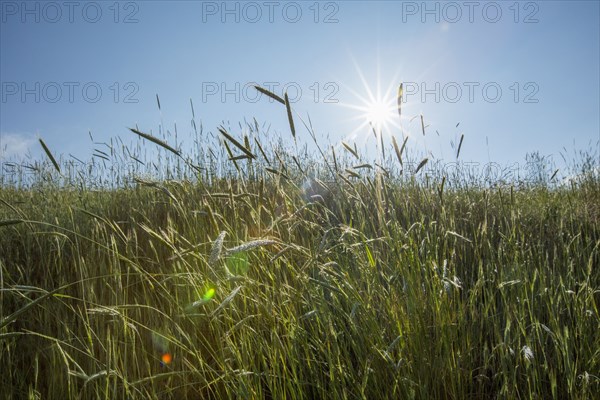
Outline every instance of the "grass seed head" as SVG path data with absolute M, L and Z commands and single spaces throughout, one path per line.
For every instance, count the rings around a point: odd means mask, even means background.
M 219 235 L 215 240 L 211 249 L 211 251 L 208 263 L 211 267 L 215 265 L 218 261 L 221 255 L 222 248 L 223 246 L 223 242 L 226 235 L 226 231 L 222 231 Z

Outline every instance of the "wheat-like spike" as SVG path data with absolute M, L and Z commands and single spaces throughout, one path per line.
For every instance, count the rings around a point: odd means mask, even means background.
M 153 136 L 140 131 L 137 129 L 133 128 L 129 128 L 129 130 L 141 137 L 154 143 L 162 147 L 178 156 L 182 155 L 179 151 L 172 147 L 164 141 Z
M 358 154 L 354 149 L 344 142 L 342 142 L 342 144 L 346 150 L 350 152 L 356 159 L 359 159 L 359 155 Z
M 394 136 L 392 136 L 392 141 L 395 153 L 401 166 L 403 165 L 401 154 L 401 152 Z
M 211 317 L 213 317 L 216 315 L 224 308 L 230 303 L 240 290 L 243 286 L 237 286 L 236 288 L 231 291 L 229 295 L 225 298 L 217 308 L 212 312 Z
M 223 242 L 226 235 L 226 231 L 222 231 L 219 235 L 215 240 L 211 249 L 210 257 L 208 262 L 210 266 L 214 266 L 220 258 L 223 245 Z
M 270 165 L 271 165 L 270 161 L 262 147 L 259 141 L 255 138 L 254 139 L 254 140 L 257 146 L 263 157 L 269 166 Z
M 364 168 L 373 169 L 373 166 L 371 164 L 365 163 L 364 164 L 356 165 L 357 166 L 352 166 L 353 169 L 360 169 Z
M 456 158 L 458 159 L 460 152 L 464 137 L 464 134 L 461 134 L 460 142 L 459 142 Z
M 60 168 L 56 160 L 45 143 L 40 137 L 39 140 L 39 141 L 43 149 L 55 168 L 60 174 Z
M 404 140 L 402 145 L 400 149 L 400 155 L 402 155 L 408 140 L 408 135 Z
M 252 152 L 238 141 L 230 135 L 227 132 L 224 128 L 225 127 L 219 127 L 218 129 L 221 134 L 236 147 L 240 150 L 251 159 L 255 159 L 256 158 Z M 230 158 L 234 156 L 232 155 L 231 154 Z
M 398 90 L 397 99 L 397 106 L 399 116 L 401 119 L 401 110 L 403 91 L 403 86 L 402 82 L 399 86 Z
M 425 165 L 428 161 L 428 158 L 424 158 L 419 164 L 416 169 L 414 173 L 416 175 Z
M 287 112 L 288 119 L 292 135 L 294 139 L 295 141 L 296 139 L 296 134 L 295 127 L 293 119 L 292 112 L 287 92 L 284 95 L 284 99 Z
M 261 87 L 254 85 L 256 86 L 254 86 L 256 90 L 279 102 L 280 103 L 285 105 L 285 100 L 283 99 L 279 96 Z
M 260 247 L 279 243 L 277 241 L 268 239 L 259 239 L 257 240 L 249 241 L 233 248 L 227 249 L 226 248 L 225 255 L 230 255 L 251 250 Z

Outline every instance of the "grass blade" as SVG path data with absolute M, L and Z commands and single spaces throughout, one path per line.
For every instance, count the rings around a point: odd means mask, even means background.
M 45 143 L 40 137 L 39 140 L 39 141 L 43 149 L 55 168 L 60 174 L 60 168 L 56 160 Z
M 359 157 L 356 151 L 347 144 L 346 143 L 342 141 L 342 144 L 346 150 L 350 152 L 355 158 L 359 159 Z
M 398 113 L 401 120 L 401 110 L 403 91 L 403 85 L 402 82 L 399 86 L 398 90 L 397 99 L 397 105 Z
M 287 180 L 291 179 L 283 172 L 269 167 L 265 167 L 265 169 L 266 171 L 275 175 L 280 176 Z
M 15 225 L 23 222 L 23 220 L 17 219 L 9 219 L 11 220 L 6 220 L 0 221 L 0 227 L 5 226 Z
M 220 311 L 230 303 L 240 290 L 243 286 L 237 286 L 236 288 L 232 290 L 228 296 L 222 301 L 216 309 L 212 312 L 211 317 L 213 317 L 217 315 Z
M 363 164 L 358 165 L 351 167 L 354 169 L 360 169 L 364 168 L 373 169 L 373 166 L 367 163 L 365 163 Z
M 456 232 L 452 231 L 447 231 L 446 234 L 447 236 L 448 234 L 461 239 L 469 243 L 473 243 L 471 242 L 473 241 L 460 234 Z
M 279 96 L 261 87 L 254 85 L 255 89 L 259 91 L 260 93 L 264 94 L 269 97 L 285 105 L 285 100 L 283 99 Z
M 255 138 L 254 137 L 254 141 L 258 148 L 264 159 L 267 163 L 269 165 L 271 164 L 270 161 L 262 147 L 259 141 Z
M 406 145 L 407 144 L 408 136 L 404 139 L 404 140 L 402 145 L 400 149 L 400 155 L 402 155 Z
M 208 264 L 212 267 L 214 267 L 221 256 L 221 253 L 224 239 L 227 233 L 226 231 L 222 231 L 215 240 L 211 249 L 210 258 L 209 256 Z
M 456 158 L 458 159 L 460 152 L 464 137 L 464 134 L 461 134 L 461 136 L 460 141 L 458 146 Z
M 3 318 L 0 322 L 0 330 L 6 326 L 13 321 L 20 315 L 29 309 L 38 304 L 44 300 L 56 294 L 61 290 L 67 287 L 69 285 L 65 285 L 55 289 L 49 292 L 46 292 L 41 296 L 22 307 L 17 310 L 11 314 Z
M 428 161 L 428 158 L 424 158 L 419 164 L 417 168 L 414 173 L 415 175 L 425 166 Z
M 147 140 L 152 142 L 179 156 L 181 155 L 179 151 L 169 145 L 165 142 L 151 135 L 142 132 L 134 128 L 129 128 L 132 132 Z
M 233 248 L 226 249 L 225 254 L 227 256 L 241 252 L 245 252 L 260 247 L 279 243 L 277 241 L 268 239 L 258 239 L 256 240 L 247 242 Z
M 403 164 L 401 156 L 401 151 L 398 146 L 397 142 L 394 136 L 392 136 L 392 141 L 395 152 L 397 157 L 402 167 Z M 404 149 L 404 144 L 403 147 Z
M 290 127 L 293 138 L 296 139 L 296 133 L 294 124 L 293 119 L 292 112 L 287 93 L 287 91 L 284 95 L 286 110 L 287 108 L 287 114 Z
M 230 161 L 237 161 L 247 159 L 251 160 L 252 158 L 250 156 L 243 154 L 242 155 L 234 156 L 227 159 Z
M 226 132 L 224 128 L 223 127 L 219 127 L 218 129 L 221 134 L 230 142 L 236 147 L 249 157 L 249 158 L 254 159 L 256 158 L 247 148 L 234 138 Z

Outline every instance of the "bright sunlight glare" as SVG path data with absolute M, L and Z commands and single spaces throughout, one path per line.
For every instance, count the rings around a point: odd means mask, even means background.
M 397 134 L 406 135 L 401 123 L 402 119 L 408 121 L 404 112 L 400 116 L 400 102 L 401 94 L 399 90 L 400 80 L 397 72 L 386 85 L 381 82 L 381 75 L 378 67 L 375 81 L 368 81 L 358 63 L 354 59 L 354 66 L 362 84 L 362 89 L 353 85 L 344 85 L 347 90 L 355 96 L 355 101 L 348 103 L 339 103 L 340 106 L 355 110 L 354 117 L 348 119 L 357 123 L 352 131 L 344 137 L 343 141 L 349 143 L 355 142 L 358 138 L 364 145 L 375 133 L 376 146 L 384 145 L 384 139 Z
M 397 108 L 395 105 L 395 99 L 376 98 L 370 103 L 365 105 L 364 110 L 364 116 L 367 122 L 375 127 L 377 131 L 381 131 L 384 128 L 389 126 L 393 123 L 395 118 L 398 118 L 397 112 Z

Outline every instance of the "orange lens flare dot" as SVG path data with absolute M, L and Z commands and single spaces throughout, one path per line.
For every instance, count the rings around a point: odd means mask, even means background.
M 164 353 L 161 358 L 163 364 L 170 364 L 172 361 L 172 355 L 169 353 Z

